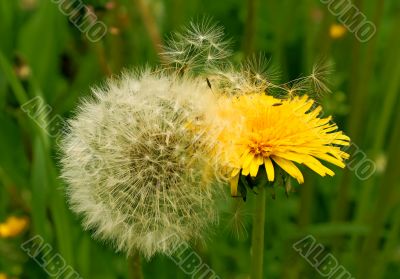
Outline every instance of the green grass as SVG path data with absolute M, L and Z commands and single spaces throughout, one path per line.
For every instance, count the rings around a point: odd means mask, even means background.
M 314 63 L 322 56 L 335 63 L 335 72 L 331 75 L 332 93 L 320 100 L 326 110 L 370 159 L 377 162 L 378 171 L 366 181 L 359 180 L 354 171 L 334 169 L 337 174 L 334 178 L 320 178 L 306 172 L 306 182 L 303 186 L 294 185 L 296 191 L 287 199 L 282 188 L 277 191 L 275 200 L 268 198 L 266 206 L 264 273 L 266 278 L 323 278 L 291 247 L 295 242 L 311 233 L 355 278 L 400 278 L 400 171 L 400 109 L 400 6 L 397 0 L 359 0 L 354 2 L 378 28 L 376 35 L 368 42 L 360 44 L 350 32 L 336 41 L 329 37 L 329 26 L 337 20 L 319 0 L 252 0 L 202 1 L 164 0 L 150 1 L 150 15 L 144 15 L 138 7 L 140 1 L 117 0 L 114 9 L 104 9 L 107 1 L 93 0 L 83 2 L 93 6 L 99 19 L 108 26 L 119 29 L 118 34 L 107 34 L 100 42 L 92 43 L 58 10 L 57 5 L 48 0 L 26 1 L 0 0 L 0 223 L 11 215 L 29 216 L 30 227 L 24 234 L 12 239 L 0 239 L 0 271 L 16 278 L 47 278 L 43 269 L 20 249 L 21 243 L 38 234 L 84 278 L 129 278 L 129 269 L 125 256 L 114 252 L 108 245 L 91 239 L 90 232 L 83 231 L 78 217 L 69 211 L 64 192 L 65 184 L 59 177 L 58 150 L 54 139 L 21 109 L 21 105 L 40 95 L 52 109 L 51 113 L 38 115 L 39 124 L 47 125 L 55 115 L 59 115 L 66 119 L 71 116 L 80 98 L 89 95 L 91 86 L 101 84 L 109 75 L 117 75 L 124 69 L 159 64 L 155 43 L 157 38 L 149 36 L 147 21 L 157 28 L 162 40 L 170 32 L 187 23 L 191 19 L 207 15 L 225 27 L 228 36 L 233 38 L 234 61 L 238 61 L 252 52 L 264 52 L 282 71 L 283 78 L 292 79 L 309 72 Z M 251 214 L 255 197 L 250 193 L 240 220 L 247 229 L 238 240 L 228 224 L 239 201 L 228 198 L 219 202 L 223 212 L 219 226 L 210 236 L 207 246 L 192 246 L 205 262 L 222 278 L 246 278 L 250 272 Z M 169 257 L 157 256 L 149 262 L 143 262 L 144 278 L 189 278 Z M 30 70 L 28 75 L 20 74 L 27 66 Z

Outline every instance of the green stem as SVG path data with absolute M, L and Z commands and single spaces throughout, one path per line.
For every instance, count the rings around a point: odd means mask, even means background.
M 152 9 L 149 5 L 150 1 L 138 0 L 134 0 L 133 3 L 141 17 L 149 37 L 152 43 L 152 45 L 156 53 L 160 56 L 160 52 L 161 54 L 163 50 L 162 47 L 162 39 L 158 25 Z
M 133 255 L 128 258 L 129 263 L 128 261 L 129 273 L 130 274 L 129 278 L 134 279 L 141 279 L 145 278 L 143 276 L 142 270 L 141 257 L 139 253 L 134 253 Z
M 245 28 L 245 33 L 243 45 L 244 52 L 245 56 L 249 56 L 253 53 L 254 49 L 256 32 L 256 20 L 257 16 L 256 14 L 257 10 L 258 2 L 257 0 L 247 0 L 247 14 Z
M 263 279 L 263 268 L 264 246 L 264 238 L 265 216 L 265 212 L 266 194 L 265 185 L 262 183 L 259 188 L 259 192 L 256 198 L 255 203 L 253 223 L 252 238 L 252 243 L 251 266 L 251 279 Z

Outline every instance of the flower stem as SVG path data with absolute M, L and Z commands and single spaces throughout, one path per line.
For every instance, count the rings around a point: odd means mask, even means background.
M 256 31 L 256 25 L 257 13 L 256 15 L 258 4 L 258 0 L 247 0 L 247 15 L 245 27 L 245 34 L 244 38 L 245 38 L 243 47 L 245 55 L 249 56 L 252 54 L 254 47 Z
M 252 242 L 251 265 L 251 279 L 263 279 L 263 268 L 264 246 L 265 208 L 266 195 L 265 192 L 266 192 L 264 183 L 261 183 L 259 187 L 259 192 L 256 198 L 255 203 L 252 236 Z
M 140 0 L 134 0 L 133 2 L 139 13 L 142 19 L 143 23 L 150 38 L 154 49 L 157 53 L 159 55 L 163 50 L 161 46 L 162 46 L 162 39 L 160 33 L 159 27 L 157 26 L 157 22 L 152 12 L 152 8 L 150 7 L 149 6 L 148 1 Z
M 129 278 L 134 279 L 141 279 L 145 278 L 143 276 L 142 269 L 141 258 L 140 254 L 136 252 L 128 258 L 129 276 Z

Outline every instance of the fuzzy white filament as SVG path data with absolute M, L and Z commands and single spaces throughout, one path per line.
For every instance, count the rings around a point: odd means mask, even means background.
M 109 81 L 104 89 L 94 89 L 94 98 L 85 100 L 80 106 L 76 116 L 70 122 L 70 128 L 63 142 L 62 175 L 68 183 L 68 195 L 72 209 L 83 216 L 84 227 L 93 230 L 95 236 L 101 239 L 111 241 L 118 250 L 130 253 L 137 250 L 149 258 L 156 253 L 170 254 L 176 246 L 176 237 L 168 237 L 174 234 L 184 241 L 203 239 L 206 230 L 216 217 L 212 193 L 219 188 L 210 186 L 213 180 L 212 161 L 209 155 L 210 147 L 201 124 L 202 115 L 214 101 L 205 80 L 188 79 L 147 72 L 140 74 L 127 74 L 120 80 Z

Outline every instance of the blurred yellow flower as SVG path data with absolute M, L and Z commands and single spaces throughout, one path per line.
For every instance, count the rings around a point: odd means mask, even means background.
M 23 232 L 28 225 L 28 219 L 24 217 L 20 217 L 10 216 L 4 223 L 0 223 L 0 237 L 4 238 L 13 237 L 18 235 Z
M 2 273 L 0 273 L 0 279 L 7 279 L 8 278 L 6 274 Z
M 38 1 L 36 0 L 21 0 L 20 3 L 21 8 L 24 10 L 32 10 L 37 7 L 38 3 Z M 0 278 L 1 279 L 1 276 Z
M 314 101 L 305 96 L 282 100 L 263 94 L 250 94 L 232 98 L 223 98 L 219 107 L 218 122 L 223 123 L 218 139 L 220 143 L 220 151 L 222 160 L 226 166 L 230 167 L 231 191 L 233 196 L 237 195 L 238 182 L 240 174 L 247 176 L 256 177 L 261 167 L 265 171 L 267 178 L 270 182 L 274 181 L 276 171 L 278 167 L 293 177 L 300 183 L 304 182 L 303 174 L 294 163 L 303 164 L 315 172 L 322 176 L 328 175 L 333 176 L 334 172 L 322 164 L 319 160 L 323 160 L 343 168 L 345 167 L 344 160 L 350 156 L 339 148 L 349 145 L 350 138 L 342 133 L 335 124 L 331 122 L 332 117 L 320 118 L 321 107 L 315 105 Z
M 333 39 L 338 39 L 344 36 L 347 30 L 346 29 L 343 25 L 339 24 L 332 24 L 329 31 L 330 33 L 330 37 Z

